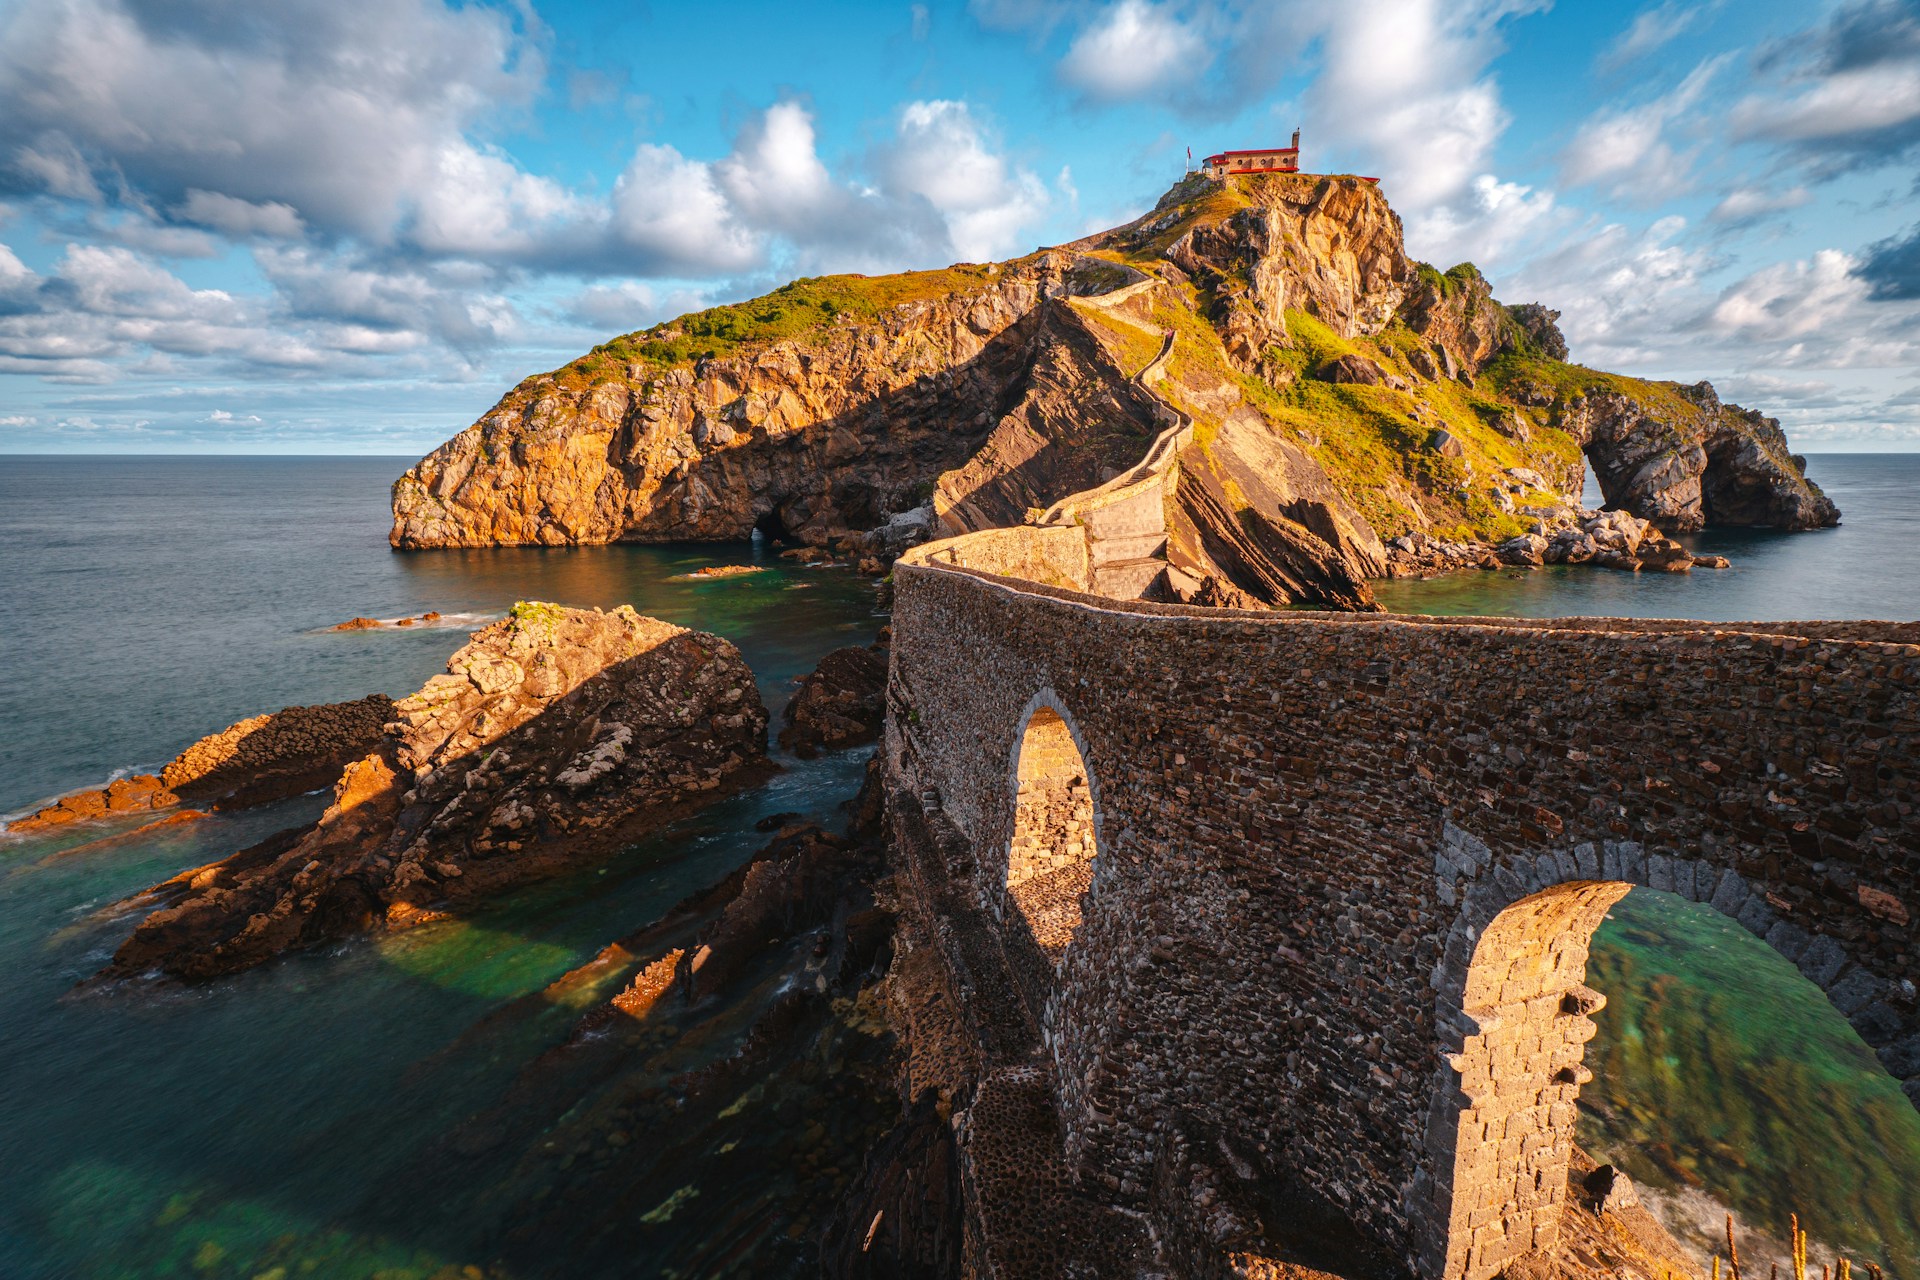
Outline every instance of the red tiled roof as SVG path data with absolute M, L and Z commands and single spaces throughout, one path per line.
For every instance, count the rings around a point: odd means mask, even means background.
M 1211 163 L 1234 157 L 1242 156 L 1275 154 L 1284 157 L 1290 155 L 1297 157 L 1299 148 L 1293 147 L 1279 147 L 1248 150 L 1231 150 L 1206 157 L 1207 162 Z

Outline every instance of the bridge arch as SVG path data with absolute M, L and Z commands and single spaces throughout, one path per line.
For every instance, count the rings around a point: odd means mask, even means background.
M 1584 983 L 1590 938 L 1612 906 L 1636 886 L 1664 890 L 1718 910 L 1770 944 L 1822 990 L 1900 1082 L 1910 1101 L 1920 1100 L 1920 1039 L 1909 991 L 1857 963 L 1834 938 L 1809 933 L 1777 913 L 1763 887 L 1709 861 L 1647 854 L 1635 841 L 1584 844 L 1531 858 L 1495 858 L 1487 845 L 1448 821 L 1437 863 L 1439 897 L 1457 908 L 1434 979 L 1439 1057 L 1427 1127 L 1425 1160 L 1415 1179 L 1413 1213 L 1423 1274 L 1446 1280 L 1490 1280 L 1529 1252 L 1552 1249 L 1558 1239 L 1581 1087 L 1594 1077 L 1582 1060 L 1607 997 Z
M 999 903 L 1009 957 L 1036 1015 L 1048 1004 L 1057 971 L 1082 922 L 1083 900 L 1090 887 L 1100 844 L 1097 791 L 1085 744 L 1073 717 L 1051 688 L 1042 688 L 1022 708 L 1009 762 L 1008 779 L 1013 809 L 1005 862 L 998 879 Z

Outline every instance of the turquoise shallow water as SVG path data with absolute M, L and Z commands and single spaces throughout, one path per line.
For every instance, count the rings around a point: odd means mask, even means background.
M 549 982 L 743 860 L 764 841 L 753 821 L 791 810 L 830 820 L 857 785 L 862 751 L 787 765 L 772 782 L 581 875 L 528 888 L 461 920 L 305 955 L 201 989 L 73 1001 L 66 992 L 107 958 L 127 925 L 95 914 L 126 894 L 303 818 L 317 798 L 67 855 L 62 850 L 103 831 L 0 842 L 0 1203 L 0 1278 L 82 1277 L 446 1276 L 493 1263 L 482 1246 L 496 1227 L 457 1211 L 505 1167 L 482 1159 L 420 1169 L 436 1135 L 499 1100 L 513 1079 L 567 1036 L 580 1008 L 538 998 Z M 395 556 L 385 548 L 385 489 L 404 459 L 0 459 L 0 625 L 9 641 L 0 688 L 0 812 L 162 760 L 191 739 L 261 709 L 416 688 L 478 624 L 524 596 L 639 610 L 720 632 L 740 644 L 772 708 L 828 648 L 867 639 L 881 623 L 874 584 L 839 570 L 798 570 L 748 546 L 474 551 Z M 1635 893 L 1598 935 L 1593 972 L 1615 1002 L 1603 1016 L 1584 1138 L 1651 1181 L 1703 1179 L 1760 1222 L 1792 1203 L 1828 1238 L 1874 1249 L 1902 1275 L 1920 1218 L 1920 1120 L 1888 1103 L 1884 1079 L 1815 992 L 1788 969 L 1766 983 L 1733 981 L 1769 958 L 1761 944 L 1697 909 Z M 1848 514 L 1843 529 L 1808 536 L 1716 535 L 1741 570 L 1680 580 L 1577 571 L 1386 585 L 1394 607 L 1440 612 L 1661 613 L 1711 617 L 1920 616 L 1920 591 L 1903 556 L 1915 529 L 1902 500 L 1920 488 L 1920 460 L 1815 459 L 1815 472 Z M 562 1255 L 510 1275 L 663 1275 L 638 1227 L 634 1254 L 613 1271 L 584 1270 Z M 355 614 L 392 617 L 434 609 L 449 617 L 439 628 L 334 634 L 324 628 Z M 762 557 L 766 573 L 702 583 L 672 580 L 692 568 Z M 706 1197 L 689 1201 L 674 1228 L 698 1232 Z M 724 1053 L 724 1036 L 688 1054 Z

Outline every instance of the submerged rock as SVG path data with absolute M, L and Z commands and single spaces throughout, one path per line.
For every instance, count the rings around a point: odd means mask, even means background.
M 565 868 L 749 781 L 763 765 L 766 715 L 747 667 L 731 643 L 620 609 L 606 613 L 522 603 L 504 620 L 478 631 L 420 691 L 400 701 L 378 747 L 346 767 L 320 820 L 149 890 L 164 905 L 140 923 L 105 973 L 123 977 L 157 968 L 171 976 L 198 980 L 249 967 L 287 950 L 336 938 L 380 922 L 399 927 L 431 918 L 445 908 Z

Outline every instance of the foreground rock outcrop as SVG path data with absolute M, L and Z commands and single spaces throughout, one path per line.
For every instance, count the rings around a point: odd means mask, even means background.
M 398 702 L 378 748 L 345 766 L 322 818 L 147 891 L 160 904 L 118 950 L 106 974 L 121 977 L 157 969 L 176 978 L 203 979 L 249 967 L 284 951 L 334 939 L 379 923 L 404 927 L 447 907 L 565 868 L 760 776 L 767 719 L 751 674 L 731 643 L 620 609 L 606 613 L 523 602 L 504 620 L 479 631 L 422 690 Z
M 1525 534 L 1533 521 L 1578 499 L 1586 453 L 1612 505 L 1674 533 L 1719 523 L 1811 528 L 1838 520 L 1771 418 L 1719 402 L 1709 387 L 1647 382 L 1572 366 L 1553 311 L 1536 302 L 1509 309 L 1470 263 L 1442 272 L 1406 258 L 1398 216 L 1368 179 L 1274 173 L 1217 180 L 1190 175 L 1135 223 L 1009 262 L 891 276 L 802 279 L 755 301 L 710 310 L 615 339 L 562 369 L 527 380 L 394 484 L 395 548 L 773 537 L 840 551 L 877 567 L 921 539 L 1034 523 L 1085 529 L 1083 589 L 1113 596 L 1261 607 L 1305 603 L 1348 609 L 1374 608 L 1368 581 L 1389 573 L 1386 541 L 1415 534 L 1493 546 Z
M 227 809 L 263 804 L 330 785 L 347 763 L 364 755 L 380 743 L 394 704 L 390 698 L 378 694 L 348 702 L 286 708 L 279 712 L 248 718 L 195 742 L 154 775 L 144 774 L 116 780 L 104 788 L 77 792 L 9 825 L 8 831 L 23 834 L 83 820 L 168 809 L 183 803 Z
M 804 677 L 783 714 L 784 725 L 779 734 L 780 743 L 805 759 L 823 749 L 845 748 L 876 739 L 884 721 L 890 634 L 884 628 L 878 641 L 870 646 L 849 646 L 829 652 L 812 673 Z

